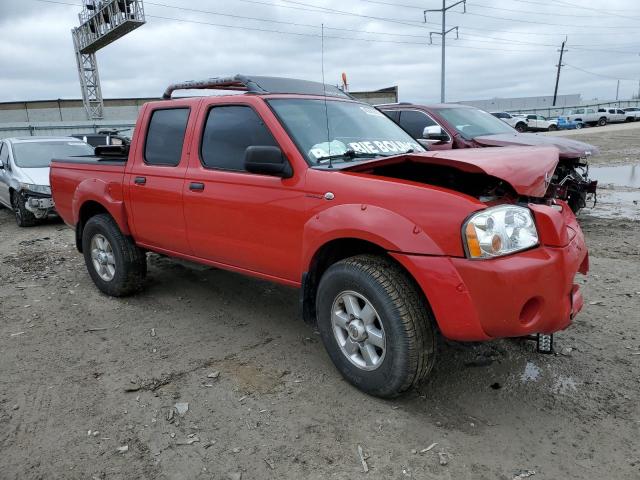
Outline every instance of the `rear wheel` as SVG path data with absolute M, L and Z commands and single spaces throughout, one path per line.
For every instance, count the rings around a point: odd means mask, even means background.
M 90 218 L 84 227 L 82 235 L 82 242 L 85 261 L 89 274 L 98 288 L 107 295 L 119 297 L 129 295 L 138 291 L 142 288 L 147 269 L 145 253 L 135 245 L 133 241 L 122 233 L 113 218 L 105 213 Z
M 518 123 L 515 128 L 518 132 L 522 132 L 520 133 L 526 132 L 527 128 L 526 124 L 521 122 L 522 123 Z
M 605 126 L 607 124 L 607 120 L 606 117 L 601 117 L 598 121 L 598 125 L 601 126 Z
M 558 129 L 557 125 L 553 124 L 550 124 L 548 130 L 550 131 L 554 131 L 558 130 Z
M 422 380 L 432 368 L 435 358 L 435 337 L 434 322 L 428 306 L 419 289 L 400 267 L 387 258 L 370 255 L 363 255 L 345 259 L 331 266 L 324 274 L 320 282 L 316 302 L 318 325 L 323 342 L 334 364 L 347 381 L 366 393 L 385 398 L 392 398 L 404 392 Z
M 26 199 L 19 192 L 14 192 L 11 199 L 16 222 L 19 227 L 29 227 L 34 226 L 39 222 L 33 213 L 26 209 Z
M 582 129 L 583 127 L 583 123 L 579 122 L 576 125 L 576 129 Z

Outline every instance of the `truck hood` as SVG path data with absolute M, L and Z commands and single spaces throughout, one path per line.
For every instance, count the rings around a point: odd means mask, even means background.
M 50 170 L 49 166 L 44 168 L 19 168 L 19 172 L 15 178 L 22 182 L 31 184 L 48 186 L 50 185 L 49 174 Z
M 580 158 L 599 154 L 599 149 L 595 146 L 582 142 L 561 137 L 550 136 L 527 133 L 513 132 L 515 133 L 489 135 L 474 137 L 474 141 L 484 146 L 553 146 L 558 149 L 561 158 Z
M 498 149 L 468 149 L 433 151 L 422 153 L 407 154 L 377 159 L 363 162 L 353 165 L 346 164 L 340 167 L 342 171 L 365 172 L 373 168 L 407 162 L 444 166 L 455 168 L 463 172 L 483 174 L 498 178 L 510 184 L 514 191 L 520 195 L 536 197 L 543 197 L 549 185 L 559 159 L 558 149 L 554 147 L 509 147 Z

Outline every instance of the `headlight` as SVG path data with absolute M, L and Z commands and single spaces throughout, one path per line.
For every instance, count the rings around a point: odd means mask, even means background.
M 467 256 L 471 258 L 490 258 L 505 255 L 530 248 L 538 245 L 538 233 L 531 212 L 528 208 L 518 206 L 506 205 L 486 209 L 477 213 L 468 219 L 463 229 L 463 234 Z
M 24 183 L 20 183 L 20 186 L 22 190 L 26 190 L 35 193 L 43 194 L 47 195 L 51 195 L 51 190 L 50 186 Z

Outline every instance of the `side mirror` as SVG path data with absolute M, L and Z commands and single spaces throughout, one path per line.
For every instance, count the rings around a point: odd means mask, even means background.
M 423 133 L 423 138 L 430 140 L 441 141 L 448 141 L 448 135 L 443 131 L 441 126 L 437 125 L 431 125 L 433 126 L 428 126 L 424 128 Z
M 271 146 L 248 146 L 245 151 L 245 158 L 244 162 L 245 170 L 252 173 L 282 177 L 283 178 L 289 178 L 293 176 L 292 168 L 279 147 Z

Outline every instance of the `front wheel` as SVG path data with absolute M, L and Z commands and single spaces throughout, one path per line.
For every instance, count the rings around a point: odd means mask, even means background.
M 550 131 L 554 131 L 558 130 L 558 129 L 557 125 L 553 124 L 551 124 L 550 126 L 549 124 L 548 130 Z
M 113 218 L 105 213 L 90 218 L 84 227 L 82 237 L 83 253 L 88 271 L 96 286 L 105 294 L 118 297 L 132 294 L 142 288 L 147 269 L 145 253 L 135 245 L 133 241 L 122 233 Z
M 347 381 L 366 393 L 385 398 L 398 396 L 425 378 L 433 366 L 435 358 L 435 334 L 433 317 L 426 302 L 418 288 L 399 266 L 387 258 L 371 255 L 363 255 L 345 259 L 331 266 L 323 275 L 319 285 L 316 303 L 318 326 L 325 347 L 334 364 Z
M 607 119 L 604 117 L 603 117 L 598 120 L 598 125 L 601 126 L 605 126 L 607 123 Z
M 26 208 L 26 200 L 21 193 L 16 192 L 11 196 L 12 204 L 16 222 L 19 227 L 28 227 L 35 226 L 38 222 L 38 221 L 34 214 Z
M 576 125 L 576 129 L 581 129 L 583 128 L 583 124 L 579 122 Z
M 522 123 L 518 123 L 515 128 L 518 132 L 523 133 L 527 131 L 527 127 L 526 124 Z

